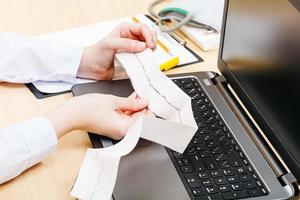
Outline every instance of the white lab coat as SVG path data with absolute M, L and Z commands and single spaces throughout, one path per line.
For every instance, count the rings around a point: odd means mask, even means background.
M 25 38 L 13 33 L 0 33 L 0 81 L 19 83 L 26 83 L 39 80 L 50 81 L 63 81 L 75 83 L 77 70 L 80 63 L 83 48 L 78 46 L 70 46 L 49 42 L 30 39 Z M 0 129 L 0 184 L 9 180 L 19 175 L 25 170 L 39 162 L 48 154 L 55 149 L 57 142 L 56 134 L 53 125 L 45 118 L 39 117 L 28 121 L 5 128 Z

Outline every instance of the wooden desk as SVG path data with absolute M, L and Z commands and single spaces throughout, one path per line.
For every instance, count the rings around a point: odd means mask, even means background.
M 100 21 L 146 12 L 147 6 L 152 0 L 81 0 L 16 0 L 0 0 L 0 31 L 8 31 L 19 32 L 27 36 L 30 36 L 60 30 L 67 28 L 95 23 Z M 88 135 L 81 131 L 75 131 L 60 139 L 57 151 L 51 155 L 41 163 L 28 170 L 18 177 L 11 181 L 0 186 L 0 199 L 12 199 L 48 200 L 74 199 L 68 194 L 71 188 L 80 166 L 86 149 L 91 146 Z M 62 95 L 41 100 L 37 100 L 25 86 L 14 84 L 0 83 L 0 127 L 4 127 L 42 114 L 50 110 L 70 98 L 71 94 Z M 203 52 L 194 45 L 189 43 L 192 48 L 198 52 L 205 62 L 187 67 L 177 69 L 168 73 L 180 73 L 192 71 L 211 70 L 216 70 L 217 62 L 217 51 L 206 53 Z

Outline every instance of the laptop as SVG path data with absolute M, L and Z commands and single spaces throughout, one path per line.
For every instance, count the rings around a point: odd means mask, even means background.
M 167 199 L 178 200 L 261 199 L 289 199 L 298 194 L 298 183 L 300 179 L 300 32 L 300 0 L 226 0 L 225 3 L 218 64 L 221 74 L 210 72 L 202 72 L 183 74 L 169 77 L 192 98 L 194 116 L 198 126 L 198 130 L 184 153 L 180 154 L 162 146 L 142 139 L 132 153 L 121 158 L 118 175 L 112 199 L 119 200 L 158 200 Z M 127 97 L 133 90 L 129 80 L 120 80 L 83 84 L 74 86 L 72 90 L 75 96 L 98 92 Z M 90 133 L 91 142 L 95 148 L 111 146 L 115 141 Z

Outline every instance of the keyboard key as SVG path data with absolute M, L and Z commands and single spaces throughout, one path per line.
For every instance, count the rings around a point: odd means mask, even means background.
M 192 140 L 193 145 L 194 144 L 198 144 L 202 143 L 202 141 L 200 137 L 194 137 Z M 206 148 L 205 147 L 205 149 L 206 149 Z
M 225 126 L 224 122 L 221 120 L 219 120 L 218 123 L 219 127 L 221 127 Z
M 235 176 L 231 176 L 227 178 L 226 178 L 229 183 L 234 183 L 239 182 L 238 178 Z
M 257 189 L 251 189 L 247 190 L 250 196 L 253 197 L 260 196 L 261 195 L 260 190 L 256 188 Z
M 242 159 L 242 163 L 246 166 L 249 165 L 249 161 L 248 163 L 247 159 Z
M 186 165 L 190 165 L 190 163 L 188 159 L 187 158 L 183 158 L 185 159 L 182 159 L 183 164 Z
M 202 171 L 206 169 L 205 165 L 204 164 L 201 159 L 200 159 L 198 155 L 193 155 L 195 156 L 189 156 L 189 160 L 190 160 L 196 172 L 197 171 Z
M 209 186 L 211 187 L 206 187 L 206 190 L 208 194 L 214 194 L 218 192 L 218 188 L 215 186 Z
M 224 193 L 222 194 L 224 199 L 226 200 L 239 199 L 249 197 L 248 193 L 247 192 L 243 190 L 244 191 L 237 191 Z
M 199 187 L 200 188 L 196 188 L 192 189 L 192 194 L 193 192 L 194 196 L 201 196 L 205 194 L 206 194 L 206 193 L 203 188 Z
M 231 185 L 232 190 L 236 190 L 234 191 L 238 190 L 242 190 L 243 189 L 243 185 L 240 183 L 236 183 Z
M 268 194 L 267 190 L 264 188 L 260 188 L 261 193 L 264 195 Z
M 199 108 L 201 111 L 205 111 L 209 109 L 208 108 L 206 104 L 203 104 L 199 106 Z
M 197 91 L 200 92 L 202 91 L 200 88 L 200 85 L 198 81 L 193 81 L 194 87 L 198 89 L 200 89 L 200 90 Z
M 201 95 L 200 97 L 199 93 L 195 93 L 197 94 L 193 94 L 190 96 L 192 100 L 197 100 L 201 99 Z
M 185 151 L 185 154 L 188 155 L 193 155 L 197 154 L 196 151 L 197 150 L 193 147 L 189 147 L 191 148 L 187 148 Z
M 256 181 L 256 185 L 259 187 L 262 187 L 262 183 L 260 181 Z
M 193 172 L 193 168 L 190 166 L 182 166 L 181 169 L 183 173 L 192 173 Z
M 228 159 L 231 165 L 231 166 L 235 167 L 239 167 L 243 166 L 243 164 L 241 160 L 239 158 L 235 157 L 231 157 Z
M 220 127 L 215 123 L 212 123 L 208 125 L 209 129 L 212 130 L 216 130 Z
M 199 106 L 204 104 L 204 103 L 203 99 L 196 99 L 198 100 L 194 100 L 193 103 L 194 105 Z
M 211 155 L 210 151 L 207 149 L 205 150 L 199 151 L 199 154 L 201 158 L 207 157 Z
M 251 180 L 250 176 L 247 174 L 242 174 L 244 175 L 240 175 L 239 178 L 242 182 L 247 182 Z
M 219 163 L 219 167 L 222 169 L 230 168 L 230 165 L 228 161 L 226 159 L 225 161 L 217 162 Z
M 215 138 L 211 135 L 208 134 L 201 136 L 202 140 L 205 141 L 210 141 L 214 139 Z
M 189 88 L 187 89 L 186 89 L 186 93 L 191 96 L 198 93 L 196 89 L 194 88 Z M 187 88 L 185 86 L 183 87 Z
M 235 151 L 239 153 L 240 151 L 241 153 L 241 150 L 239 146 L 237 145 L 235 145 L 234 148 Z
M 217 129 L 219 130 L 214 130 L 213 133 L 214 136 L 220 136 L 224 135 L 224 134 L 221 129 Z
M 181 154 L 177 152 L 173 152 L 174 157 L 177 158 L 183 158 L 184 157 L 183 154 Z
M 224 150 L 225 154 L 229 156 L 234 156 L 235 154 L 235 152 L 231 145 L 227 142 L 223 143 L 220 143 L 220 147 Z
M 258 176 L 254 173 L 253 173 L 249 176 L 251 176 L 253 180 L 258 180 Z
M 200 143 L 200 144 L 195 145 L 195 147 L 197 151 L 206 150 L 207 148 L 205 144 L 204 143 Z
M 207 117 L 211 116 L 211 114 L 209 110 L 205 110 L 207 111 L 202 111 L 201 114 L 204 118 Z
M 225 135 L 220 135 L 222 136 L 216 136 L 216 141 L 219 143 L 226 143 L 227 141 L 227 139 Z
M 199 134 L 202 134 L 200 135 L 205 134 L 210 134 L 209 130 L 206 128 L 200 128 L 202 129 L 198 129 Z
M 179 166 L 183 166 L 184 164 L 181 159 L 177 159 L 176 161 L 178 165 Z
M 234 171 L 235 170 L 229 169 L 224 169 L 223 172 L 225 176 L 231 176 L 235 174 Z
M 183 78 L 181 79 L 180 80 L 180 81 L 183 85 L 188 83 L 192 82 L 190 78 Z
M 227 182 L 225 178 L 217 178 L 216 180 L 215 178 L 215 183 L 218 185 L 223 185 L 227 184 Z
M 221 128 L 224 133 L 228 133 L 229 131 L 227 127 L 225 126 L 221 127 Z
M 214 182 L 210 179 L 202 181 L 203 186 L 207 187 L 210 186 L 214 185 Z
M 252 182 L 246 182 L 248 183 L 244 183 L 244 187 L 247 189 L 252 189 L 256 188 L 256 184 Z
M 208 124 L 214 123 L 215 122 L 215 118 L 213 116 L 209 116 L 209 117 L 204 118 L 204 121 Z
M 220 176 L 222 176 L 222 172 L 219 170 L 214 171 L 210 172 L 212 178 L 222 177 Z
M 205 122 L 203 121 L 200 121 L 196 122 L 196 123 L 199 129 L 200 128 L 205 128 L 207 126 Z
M 228 142 L 233 146 L 235 146 L 237 144 L 235 140 L 236 139 L 232 139 Z
M 213 194 L 209 195 L 206 195 L 199 197 L 196 198 L 196 200 L 222 200 L 223 198 L 218 194 Z
M 210 178 L 210 176 L 208 172 L 206 171 L 207 172 L 202 172 L 198 173 L 199 178 L 201 179 L 205 179 Z
M 189 82 L 189 83 L 184 84 L 184 88 L 189 89 L 195 88 L 193 83 Z
M 213 148 L 218 146 L 218 143 L 214 141 L 208 141 L 207 143 L 206 141 L 206 146 L 209 148 Z
M 188 174 L 186 175 L 185 176 L 186 180 L 188 184 L 191 188 L 197 188 L 202 186 L 200 180 L 196 174 Z
M 237 168 L 236 171 L 237 174 L 245 174 L 246 172 L 245 168 L 243 167 L 239 167 L 241 168 Z
M 231 191 L 230 187 L 227 185 L 221 185 L 223 186 L 219 186 L 219 191 L 222 192 L 227 192 Z
M 226 160 L 226 158 L 224 154 L 218 154 L 220 155 L 215 155 L 214 158 L 216 162 L 217 160 L 217 162 Z
M 207 169 L 211 170 L 219 168 L 218 167 L 214 160 L 213 159 L 209 157 L 205 157 L 204 159 L 203 157 L 203 161 L 205 165 L 207 168 Z

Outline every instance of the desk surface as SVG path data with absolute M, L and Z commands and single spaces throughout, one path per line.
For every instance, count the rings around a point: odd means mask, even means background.
M 88 0 L 84 1 L 80 0 L 15 0 L 0 0 L 0 31 L 7 31 L 18 32 L 28 36 L 36 35 L 78 26 L 92 24 L 100 21 L 132 15 L 137 13 L 146 12 L 147 6 L 153 0 Z M 60 139 L 57 150 L 43 161 L 25 172 L 17 178 L 0 186 L 0 199 L 28 199 L 33 200 L 46 199 L 74 199 L 68 194 L 75 179 L 86 150 L 91 144 L 87 135 L 82 131 L 75 131 Z M 1 112 L 0 117 L 0 127 L 2 127 L 43 114 L 72 97 L 70 93 L 41 100 L 37 100 L 24 85 L 0 83 L 0 108 Z M 181 73 L 195 71 L 217 71 L 217 51 L 207 52 L 203 52 L 187 39 L 188 46 L 197 52 L 205 61 L 201 63 L 186 67 L 175 69 L 167 73 Z

